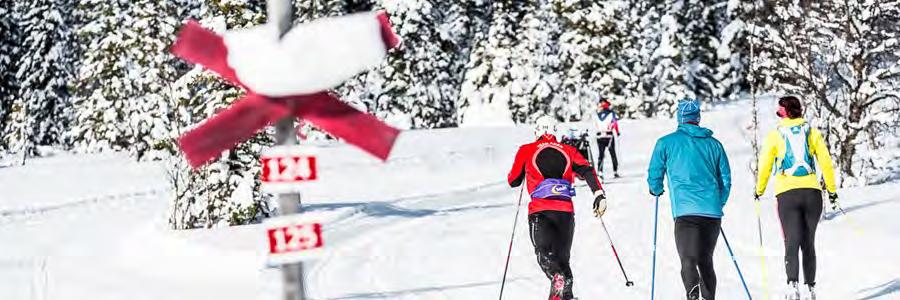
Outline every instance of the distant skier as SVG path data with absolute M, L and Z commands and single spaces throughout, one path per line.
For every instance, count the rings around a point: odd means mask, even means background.
M 619 178 L 618 169 L 618 163 L 616 149 L 616 138 L 621 135 L 618 124 L 618 116 L 610 107 L 610 103 L 607 99 L 602 99 L 599 105 L 599 111 L 594 116 L 593 121 L 597 134 L 597 138 L 599 155 L 597 168 L 603 175 L 603 165 L 605 157 L 605 153 L 608 148 L 611 157 L 614 175 L 615 178 Z
M 587 160 L 593 167 L 593 158 L 590 151 L 589 133 L 585 128 L 581 128 L 577 125 L 571 125 L 563 134 L 560 141 L 564 144 L 569 145 L 577 149 L 580 154 L 587 159 Z
M 531 199 L 528 206 L 530 234 L 539 266 L 551 281 L 550 300 L 566 300 L 573 299 L 573 277 L 569 262 L 574 230 L 574 207 L 572 201 L 575 191 L 572 185 L 576 174 L 585 181 L 593 192 L 593 210 L 596 217 L 602 216 L 606 210 L 606 201 L 604 192 L 594 169 L 575 148 L 559 143 L 554 135 L 556 121 L 548 117 L 538 118 L 535 130 L 537 141 L 521 146 L 516 154 L 514 162 L 508 176 L 508 182 L 511 187 L 520 186 L 524 181 Z
M 779 98 L 779 107 L 777 115 L 781 118 L 776 129 L 767 134 L 761 149 L 758 164 L 760 169 L 755 191 L 756 201 L 764 194 L 774 166 L 775 190 L 785 246 L 785 262 L 787 278 L 787 299 L 800 299 L 799 283 L 799 250 L 803 251 L 803 274 L 811 298 L 815 300 L 815 274 L 816 270 L 815 233 L 823 208 L 822 190 L 816 175 L 817 164 L 822 174 L 831 204 L 836 206 L 837 198 L 832 161 L 825 142 L 820 132 L 811 126 L 802 118 L 803 110 L 799 99 L 792 96 Z
M 668 185 L 671 191 L 672 212 L 675 219 L 675 233 L 676 247 L 681 260 L 681 275 L 688 299 L 693 300 L 701 299 L 714 300 L 717 282 L 713 262 L 713 255 L 720 231 L 723 208 L 729 196 L 731 185 L 731 174 L 728 158 L 721 143 L 713 137 L 713 131 L 699 126 L 700 118 L 700 101 L 687 98 L 679 101 L 677 114 L 678 126 L 676 131 L 661 138 L 656 143 L 648 169 L 648 182 L 651 195 L 660 196 L 664 191 L 663 180 L 668 174 Z

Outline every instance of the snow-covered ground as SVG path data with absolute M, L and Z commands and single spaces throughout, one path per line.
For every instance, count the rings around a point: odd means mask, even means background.
M 310 185 L 303 197 L 306 209 L 331 215 L 325 236 L 329 249 L 307 268 L 310 293 L 314 299 L 487 299 L 497 297 L 519 191 L 505 186 L 505 174 L 518 144 L 530 140 L 530 129 L 501 127 L 415 131 L 403 137 L 388 164 L 380 164 L 356 150 L 344 147 L 327 148 L 321 159 L 321 181 Z M 206 230 L 172 231 L 167 229 L 168 196 L 165 171 L 157 163 L 132 163 L 118 155 L 62 156 L 30 161 L 23 167 L 0 168 L 0 299 L 279 299 L 280 273 L 264 266 L 261 228 L 257 225 Z M 605 183 L 611 204 L 605 220 L 635 287 L 626 287 L 600 224 L 589 212 L 590 200 L 586 189 L 576 198 L 577 222 L 573 255 L 576 295 L 584 299 L 644 299 L 649 297 L 654 200 L 646 193 L 645 168 L 655 139 L 675 128 L 672 120 L 622 121 L 621 158 L 623 178 Z M 818 237 L 820 299 L 900 299 L 900 218 L 900 183 L 841 190 L 842 203 L 849 216 L 822 222 Z M 751 195 L 753 181 L 748 168 L 752 155 L 745 128 L 747 104 L 735 104 L 712 109 L 704 115 L 703 124 L 714 130 L 730 155 L 735 181 L 723 224 L 754 297 L 762 300 L 767 287 L 773 294 L 782 287 L 783 276 L 781 235 L 772 197 L 768 194 L 762 208 L 767 273 L 763 274 L 759 252 L 755 210 Z M 545 299 L 548 285 L 536 264 L 523 215 L 519 216 L 505 295 L 505 299 Z M 682 292 L 668 197 L 661 198 L 660 208 L 657 295 L 660 299 L 681 299 Z M 721 239 L 716 254 L 720 299 L 744 299 L 743 289 Z M 770 129 L 774 114 L 769 110 L 760 114 Z

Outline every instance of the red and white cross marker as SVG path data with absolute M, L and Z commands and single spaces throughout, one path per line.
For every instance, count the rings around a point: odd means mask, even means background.
M 178 143 L 191 166 L 196 168 L 216 158 L 220 153 L 253 136 L 257 131 L 287 116 L 291 116 L 306 120 L 317 127 L 383 160 L 387 158 L 400 131 L 385 124 L 376 118 L 348 105 L 326 90 L 378 64 L 388 49 L 396 47 L 400 40 L 392 31 L 387 15 L 383 12 L 324 19 L 299 25 L 284 35 L 286 42 L 280 44 L 276 31 L 267 30 L 264 24 L 258 31 L 226 33 L 227 39 L 202 27 L 196 21 L 189 21 L 180 32 L 171 50 L 176 55 L 190 62 L 201 65 L 247 91 L 246 95 L 229 107 L 180 137 Z M 260 52 L 254 52 L 254 41 L 259 41 Z M 240 38 L 247 33 L 258 38 Z M 334 65 L 338 62 L 349 62 L 345 64 Z

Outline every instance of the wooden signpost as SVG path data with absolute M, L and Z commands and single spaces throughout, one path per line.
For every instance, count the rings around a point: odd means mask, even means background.
M 197 168 L 219 157 L 221 153 L 248 139 L 267 126 L 275 125 L 275 139 L 278 146 L 263 153 L 261 160 L 263 189 L 276 195 L 282 216 L 266 222 L 270 264 L 280 265 L 283 272 L 284 300 L 306 299 L 302 259 L 323 248 L 322 223 L 296 215 L 301 212 L 300 183 L 318 178 L 316 155 L 311 149 L 298 146 L 295 120 L 302 119 L 322 130 L 383 160 L 387 159 L 400 132 L 372 116 L 358 110 L 343 102 L 327 90 L 276 97 L 260 94 L 242 82 L 238 73 L 230 64 L 228 43 L 222 36 L 204 28 L 197 21 L 189 21 L 180 32 L 170 52 L 190 62 L 201 65 L 234 85 L 244 89 L 246 94 L 230 106 L 178 138 L 179 147 L 192 167 Z M 368 48 L 386 51 L 399 45 L 400 41 L 391 28 L 388 16 L 384 12 L 370 15 L 371 34 L 367 38 L 335 38 L 338 42 L 351 44 L 375 41 L 376 46 Z M 268 23 L 277 27 L 280 39 L 291 30 L 293 23 L 293 11 L 291 0 L 267 0 Z M 353 68 L 336 66 L 315 71 L 297 70 L 310 78 L 350 78 L 352 71 L 362 72 L 364 66 Z M 242 65 L 257 66 L 257 61 L 251 60 Z M 332 57 L 332 61 L 342 61 L 345 57 Z M 271 57 L 258 57 L 260 63 Z M 318 53 L 326 57 L 334 53 Z M 366 20 L 364 16 L 354 20 Z M 357 46 L 349 49 L 363 49 Z

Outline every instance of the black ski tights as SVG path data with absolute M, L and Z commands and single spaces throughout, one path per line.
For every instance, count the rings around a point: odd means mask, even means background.
M 552 276 L 557 273 L 563 275 L 568 283 L 566 287 L 567 292 L 571 293 L 572 272 L 569 263 L 574 231 L 574 215 L 568 212 L 554 211 L 541 211 L 529 215 L 530 236 L 535 249 L 538 263 L 541 268 L 547 277 L 552 280 Z
M 816 230 L 823 208 L 822 190 L 808 188 L 790 190 L 777 195 L 778 211 L 781 222 L 785 244 L 785 263 L 788 282 L 799 282 L 799 253 L 802 249 L 803 257 L 803 268 L 805 283 L 810 285 L 815 284 L 816 267 L 815 238 Z
M 707 300 L 714 300 L 717 281 L 713 264 L 713 255 L 720 231 L 721 219 L 696 216 L 682 216 L 675 219 L 675 233 L 676 245 L 681 261 L 681 275 L 688 299 L 700 299 L 695 297 L 700 295 Z
M 605 153 L 608 148 L 610 156 L 612 160 L 613 171 L 616 172 L 618 171 L 618 163 L 615 144 L 615 138 L 611 137 L 602 137 L 598 139 L 599 157 L 597 166 L 597 170 L 601 172 L 603 171 L 603 163 L 605 159 Z

